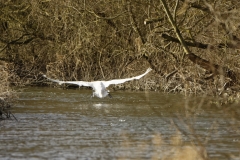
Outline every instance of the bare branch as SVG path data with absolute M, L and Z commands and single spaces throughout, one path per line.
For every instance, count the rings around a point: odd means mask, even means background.
M 131 3 L 129 1 L 128 4 L 128 11 L 130 18 L 131 23 L 133 28 L 136 33 L 137 31 L 137 33 L 141 39 L 142 43 L 144 44 L 146 42 L 145 39 L 144 39 L 142 34 L 138 26 L 132 11 Z
M 23 34 L 23 35 L 16 39 L 11 41 L 3 40 L 5 39 L 0 38 L 0 41 L 7 44 L 17 44 L 15 45 L 22 44 L 26 44 L 33 40 L 34 38 L 33 37 L 29 38 L 26 40 L 22 40 L 25 36 L 29 36 L 29 34 Z
M 193 42 L 195 43 L 185 41 L 186 45 L 191 47 L 202 48 L 200 49 L 214 48 L 214 46 L 209 44 L 199 43 L 201 42 Z M 180 43 L 180 42 L 177 38 L 170 36 L 166 34 L 162 34 L 161 36 L 168 41 L 174 42 L 176 43 Z M 220 43 L 216 46 L 219 48 L 223 48 L 227 47 L 232 48 L 235 47 L 230 44 L 226 44 Z
M 159 22 L 165 20 L 162 18 L 153 18 L 151 19 L 145 19 L 144 21 L 144 25 L 148 25 L 147 24 Z
M 176 23 L 173 18 L 171 14 L 165 1 L 166 0 L 161 0 L 162 3 L 165 11 L 169 20 L 169 21 L 171 24 L 175 32 L 178 39 L 183 47 L 184 50 L 186 54 L 190 54 L 191 53 L 189 49 L 185 43 L 185 42 L 182 36 L 181 35 L 180 31 L 179 30 L 176 25 Z
M 179 0 L 177 0 L 176 3 L 174 10 L 173 14 L 174 12 L 173 16 L 173 20 L 175 21 L 176 24 L 176 17 L 177 11 L 179 4 Z
M 118 17 L 123 15 L 127 13 L 127 11 L 125 11 L 117 15 L 111 17 L 107 17 L 104 15 L 103 17 L 102 12 L 100 15 L 100 12 L 96 13 L 93 11 L 87 10 L 86 8 L 86 11 L 92 14 L 98 18 L 101 19 L 110 20 L 118 18 Z
M 232 71 L 228 69 L 218 65 L 212 63 L 208 61 L 203 59 L 192 53 L 191 52 L 188 47 L 181 34 L 178 28 L 177 27 L 175 22 L 171 14 L 165 1 L 166 0 L 161 0 L 162 3 L 166 13 L 169 21 L 174 29 L 176 35 L 183 48 L 185 53 L 189 59 L 190 60 L 194 63 L 197 64 L 203 68 L 209 71 L 215 75 L 224 75 L 232 79 L 234 83 L 235 81 L 236 83 L 236 74 Z

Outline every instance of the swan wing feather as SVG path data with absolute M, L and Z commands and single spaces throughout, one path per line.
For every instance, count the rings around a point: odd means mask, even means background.
M 145 73 L 142 74 L 131 78 L 120 79 L 116 79 L 107 81 L 103 81 L 103 82 L 106 88 L 107 87 L 110 85 L 115 84 L 119 84 L 129 81 L 133 80 L 137 80 L 141 78 L 147 74 L 153 69 L 149 68 L 148 68 Z
M 45 75 L 42 76 L 46 78 L 50 81 L 55 82 L 59 84 L 59 85 L 66 84 L 74 84 L 80 86 L 92 87 L 92 83 L 91 82 L 81 81 L 59 81 L 61 80 L 52 79 L 48 77 Z

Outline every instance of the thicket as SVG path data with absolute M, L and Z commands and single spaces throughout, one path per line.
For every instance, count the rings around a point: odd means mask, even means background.
M 231 95 L 238 96 L 239 87 L 238 76 L 240 64 L 239 58 L 240 38 L 239 32 L 240 18 L 240 2 L 236 0 L 221 0 L 217 1 L 207 0 L 198 1 L 192 0 L 173 0 L 169 1 L 141 0 L 116 0 L 108 1 L 102 0 L 98 1 L 72 0 L 65 1 L 41 0 L 21 1 L 21 0 L 0 1 L 0 60 L 8 64 L 8 73 L 12 76 L 8 77 L 8 82 L 15 85 L 42 85 L 44 81 L 41 75 L 46 74 L 51 77 L 63 80 L 106 80 L 114 78 L 122 78 L 136 75 L 143 72 L 149 65 L 155 72 L 137 82 L 131 82 L 114 88 L 129 89 L 140 89 L 159 90 L 167 92 L 176 92 L 200 94 L 222 95 L 227 96 Z M 171 15 L 173 23 L 170 23 L 166 10 L 166 5 Z M 177 32 L 182 36 L 183 44 L 176 34 Z M 162 2 L 166 3 L 165 7 Z
M 17 94 L 11 88 L 9 84 L 9 80 L 8 79 L 10 76 L 7 70 L 7 64 L 3 62 L 0 62 L 0 120 L 2 120 L 8 118 L 12 115 L 10 110 L 9 110 L 11 105 L 12 106 L 17 97 Z M 14 115 L 13 117 L 15 118 Z

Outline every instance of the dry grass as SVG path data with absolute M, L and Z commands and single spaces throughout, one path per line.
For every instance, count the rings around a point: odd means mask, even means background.
M 131 157 L 134 157 L 138 159 L 142 159 L 141 155 L 145 154 L 149 156 L 151 160 L 200 160 L 204 160 L 208 159 L 207 150 L 203 147 L 201 147 L 193 145 L 194 143 L 190 144 L 186 144 L 182 142 L 182 137 L 180 133 L 180 132 L 172 136 L 170 142 L 168 142 L 162 138 L 161 134 L 158 133 L 154 134 L 150 140 L 136 141 L 130 139 L 133 139 L 126 134 L 127 133 L 123 134 L 123 141 L 121 144 L 121 148 L 130 152 L 125 154 L 125 155 L 118 158 L 119 160 L 123 160 L 128 159 Z M 148 155 L 150 151 L 151 155 Z M 133 150 L 135 151 L 130 151 Z
M 4 62 L 0 61 L 0 120 L 7 119 L 5 118 L 10 118 L 12 114 L 11 113 L 9 109 L 13 105 L 13 101 L 16 100 L 16 93 L 10 88 L 9 83 L 9 79 L 8 81 L 9 75 L 9 73 L 7 71 L 7 64 Z

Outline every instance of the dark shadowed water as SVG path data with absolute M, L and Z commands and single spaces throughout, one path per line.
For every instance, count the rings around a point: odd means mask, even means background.
M 113 99 L 107 98 L 103 99 L 95 98 L 91 98 L 91 90 L 85 90 L 42 88 L 25 88 L 20 94 L 20 99 L 12 111 L 18 120 L 6 120 L 0 122 L 0 159 L 163 159 L 181 157 L 178 159 L 185 159 L 181 154 L 193 156 L 196 153 L 203 157 L 207 154 L 210 159 L 229 159 L 232 157 L 239 158 L 240 146 L 240 129 L 239 121 L 233 117 L 231 112 L 210 103 L 210 99 L 205 98 L 189 98 L 179 95 L 166 94 L 155 92 L 139 92 L 117 91 L 112 93 Z M 188 148 L 186 153 L 182 148 Z

